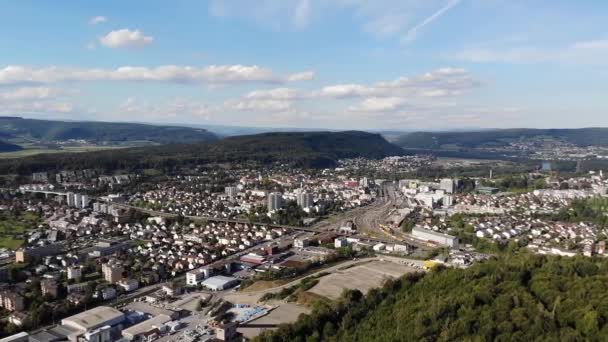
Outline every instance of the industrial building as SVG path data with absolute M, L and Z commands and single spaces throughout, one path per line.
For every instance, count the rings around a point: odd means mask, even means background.
M 68 336 L 71 341 L 83 341 L 108 342 L 112 340 L 111 335 L 117 331 L 122 329 L 122 324 L 125 320 L 125 315 L 120 311 L 111 307 L 104 306 L 100 306 L 69 317 L 62 320 L 61 323 L 63 328 L 75 331 Z
M 146 320 L 138 324 L 132 326 L 122 331 L 122 336 L 130 341 L 139 340 L 145 340 L 145 336 L 155 335 L 157 336 L 165 332 L 169 328 L 165 325 L 172 320 L 170 316 L 162 314 Z
M 218 291 L 225 290 L 234 286 L 238 284 L 239 280 L 237 278 L 224 276 L 215 276 L 209 278 L 201 283 L 206 288 L 212 291 Z
M 458 249 L 459 245 L 458 238 L 450 235 L 434 231 L 417 226 L 412 229 L 412 234 L 415 238 L 423 240 L 428 241 L 434 242 L 438 244 L 445 245 L 453 249 Z
M 0 342 L 27 342 L 29 334 L 26 332 L 21 332 L 16 334 L 0 339 Z

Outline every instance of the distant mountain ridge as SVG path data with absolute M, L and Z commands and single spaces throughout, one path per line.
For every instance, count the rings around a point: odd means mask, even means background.
M 28 119 L 16 117 L 0 117 L 0 139 L 15 138 L 33 139 L 43 141 L 85 140 L 97 143 L 123 143 L 139 141 L 147 141 L 160 144 L 177 143 L 193 143 L 218 140 L 216 135 L 204 129 L 174 126 L 148 125 L 144 124 L 103 122 L 84 121 L 80 122 Z
M 347 131 L 343 132 L 303 132 L 269 133 L 231 137 L 213 142 L 193 144 L 177 144 L 131 148 L 84 153 L 41 155 L 5 161 L 0 167 L 0 174 L 20 171 L 24 173 L 39 171 L 49 171 L 65 169 L 96 168 L 107 170 L 132 170 L 153 168 L 166 170 L 203 164 L 226 163 L 244 163 L 253 162 L 261 164 L 283 163 L 295 166 L 319 168 L 335 166 L 338 159 L 359 157 L 372 158 L 381 158 L 394 155 L 404 155 L 404 150 L 388 142 L 379 134 L 356 131 Z
M 476 131 L 458 132 L 417 132 L 405 134 L 397 139 L 394 143 L 404 148 L 439 149 L 447 145 L 458 148 L 463 148 L 496 147 L 505 146 L 512 142 L 545 137 L 556 139 L 582 147 L 587 146 L 608 146 L 608 128 L 582 128 L 578 129 L 503 129 Z

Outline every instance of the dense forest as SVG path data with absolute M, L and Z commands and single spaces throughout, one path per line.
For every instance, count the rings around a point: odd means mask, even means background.
M 446 145 L 463 148 L 475 148 L 483 146 L 505 146 L 510 142 L 531 139 L 549 138 L 571 143 L 578 146 L 608 146 L 608 128 L 582 128 L 580 129 L 512 129 L 490 130 L 463 132 L 417 132 L 405 134 L 397 139 L 396 144 L 405 148 L 413 148 L 434 149 Z
M 301 316 L 296 323 L 281 326 L 275 331 L 262 333 L 255 341 L 486 341 L 604 341 L 608 335 L 608 261 L 582 257 L 567 258 L 533 255 L 522 253 L 480 263 L 466 269 L 460 269 L 437 267 L 427 274 L 409 274 L 398 280 L 388 281 L 383 288 L 370 291 L 365 297 L 358 290 L 346 291 L 337 302 L 318 301 L 310 314 Z
M 93 122 L 72 122 L 26 119 L 15 117 L 0 117 L 0 136 L 5 140 L 9 138 L 23 138 L 27 140 L 32 139 L 45 142 L 54 141 L 63 141 L 73 139 L 82 139 L 97 143 L 118 143 L 138 141 L 147 141 L 161 144 L 174 143 L 192 143 L 218 140 L 215 135 L 204 129 L 172 126 L 163 126 L 127 123 Z
M 120 170 L 154 169 L 169 171 L 176 168 L 213 163 L 225 163 L 254 162 L 260 164 L 281 163 L 304 167 L 319 168 L 333 166 L 338 159 L 359 157 L 372 158 L 382 158 L 388 156 L 405 154 L 402 149 L 388 142 L 378 134 L 355 131 L 340 132 L 267 133 L 263 134 L 232 137 L 209 143 L 193 144 L 179 144 L 110 150 L 87 153 L 81 153 L 42 155 L 3 161 L 0 165 L 0 174 L 19 174 L 24 175 L 38 171 L 53 171 L 65 169 L 74 169 L 93 168 L 107 171 Z

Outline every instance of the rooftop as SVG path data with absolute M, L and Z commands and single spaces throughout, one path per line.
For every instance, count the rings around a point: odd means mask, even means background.
M 230 282 L 237 280 L 236 278 L 232 277 L 223 276 L 219 275 L 219 276 L 210 277 L 202 283 L 203 286 L 220 287 Z
M 161 314 L 130 327 L 122 332 L 123 336 L 130 338 L 133 338 L 138 335 L 144 333 L 148 332 L 156 327 L 158 328 L 164 324 L 171 321 L 171 317 L 167 316 L 168 315 Z
M 120 311 L 110 307 L 100 306 L 69 317 L 62 320 L 62 324 L 83 330 L 91 330 L 106 324 L 109 321 L 119 321 L 124 319 L 124 314 Z

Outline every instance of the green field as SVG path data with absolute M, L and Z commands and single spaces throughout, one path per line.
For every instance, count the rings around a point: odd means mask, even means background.
M 19 158 L 40 154 L 63 153 L 67 153 L 92 152 L 96 151 L 114 149 L 130 147 L 131 146 L 106 146 L 89 145 L 83 146 L 65 147 L 61 149 L 30 148 L 25 149 L 20 151 L 0 153 L 0 159 L 4 159 Z
M 0 238 L 0 248 L 5 248 L 15 250 L 22 246 L 25 240 L 21 239 L 16 239 L 10 236 L 3 236 L 1 237 Z
M 40 224 L 40 218 L 35 214 L 27 212 L 18 215 L 8 212 L 2 212 L 0 215 L 0 248 L 18 249 L 24 242 L 22 237 L 25 232 L 30 229 L 34 229 Z

